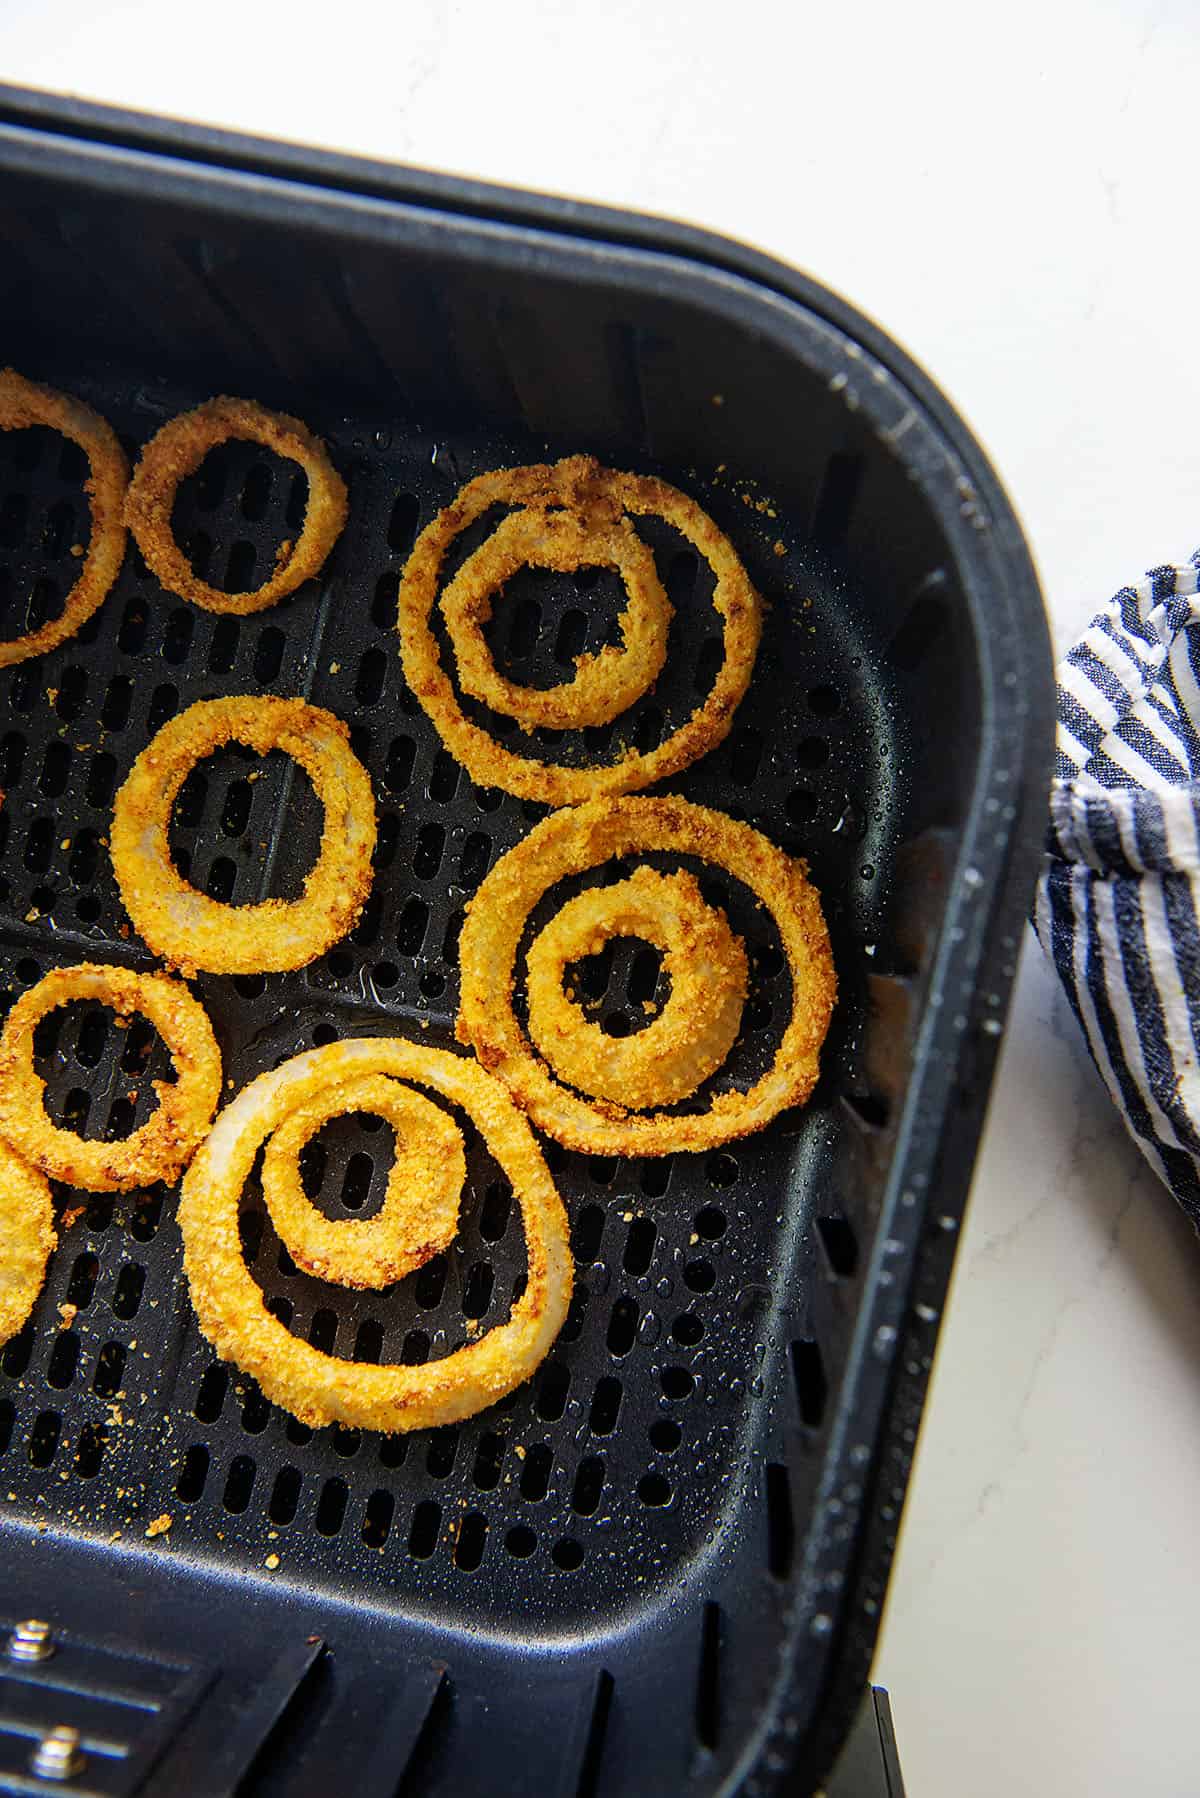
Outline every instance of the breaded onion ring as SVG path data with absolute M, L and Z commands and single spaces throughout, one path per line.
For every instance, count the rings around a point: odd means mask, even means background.
M 720 909 L 707 905 L 693 876 L 683 871 L 665 875 L 643 866 L 619 884 L 587 890 L 567 902 L 532 942 L 526 959 L 529 1037 L 560 1078 L 585 1093 L 642 1111 L 686 1098 L 724 1062 L 738 1035 L 747 987 L 747 964 L 743 947 Z M 655 1020 L 626 1039 L 609 1036 L 563 989 L 567 965 L 599 951 L 615 936 L 638 936 L 662 949 L 671 995 Z
M 394 1079 L 373 1075 L 325 1087 L 290 1113 L 271 1136 L 265 1149 L 261 1176 L 264 1199 L 278 1234 L 295 1262 L 316 1277 L 348 1287 L 378 1289 L 404 1277 L 451 1243 L 457 1230 L 460 1197 L 466 1175 L 461 1133 L 451 1117 L 430 1101 Z M 355 1112 L 373 1113 L 391 1123 L 396 1134 L 396 1152 L 382 1209 L 367 1220 L 332 1220 L 320 1212 L 304 1193 L 298 1161 L 304 1145 L 332 1118 Z
M 84 964 L 53 969 L 15 1001 L 0 1032 L 0 1134 L 41 1172 L 73 1186 L 94 1191 L 127 1191 L 157 1181 L 173 1182 L 205 1135 L 220 1097 L 221 1057 L 206 1011 L 181 982 L 159 973 L 141 974 L 110 965 Z M 154 1081 L 160 1104 L 146 1123 L 122 1140 L 88 1140 L 52 1124 L 44 1108 L 45 1085 L 34 1067 L 33 1032 L 42 1018 L 59 1007 L 75 1000 L 95 1000 L 125 1018 L 137 1012 L 153 1023 L 169 1049 L 177 1070 L 176 1081 Z
M 263 610 L 292 592 L 320 570 L 345 525 L 348 511 L 347 490 L 322 441 L 303 422 L 287 414 L 275 413 L 250 400 L 219 396 L 167 422 L 144 447 L 130 484 L 124 514 L 148 567 L 168 590 L 210 611 L 245 615 Z M 298 538 L 264 584 L 251 592 L 226 593 L 198 578 L 174 537 L 170 518 L 180 481 L 197 470 L 211 449 L 231 437 L 252 441 L 303 467 L 309 487 L 304 523 Z
M 223 1111 L 184 1179 L 179 1215 L 184 1240 L 185 1266 L 200 1327 L 217 1352 L 254 1377 L 267 1397 L 312 1427 L 337 1421 L 351 1427 L 398 1433 L 458 1421 L 485 1408 L 528 1378 L 545 1356 L 567 1313 L 573 1283 L 566 1214 L 533 1133 L 502 1087 L 470 1059 L 397 1039 L 359 1038 L 308 1051 L 254 1080 Z M 261 1290 L 243 1261 L 238 1222 L 240 1196 L 260 1145 L 293 1111 L 326 1087 L 377 1073 L 430 1088 L 471 1116 L 511 1184 L 522 1212 L 528 1259 L 527 1285 L 504 1324 L 441 1359 L 419 1366 L 344 1362 L 293 1336 L 268 1309 Z
M 496 863 L 469 903 L 460 941 L 461 997 L 457 1034 L 502 1081 L 537 1125 L 567 1147 L 593 1154 L 648 1156 L 711 1148 L 759 1129 L 784 1108 L 805 1102 L 813 1087 L 836 990 L 829 940 L 817 893 L 808 880 L 803 862 L 791 859 L 750 826 L 679 798 L 632 797 L 593 803 L 551 814 Z M 515 963 L 526 917 L 554 883 L 612 860 L 648 850 L 696 857 L 724 869 L 746 886 L 773 915 L 792 973 L 793 1011 L 771 1067 L 748 1091 L 720 1094 L 703 1113 L 630 1117 L 626 1109 L 605 1099 L 587 1100 L 556 1083 L 525 1037 L 513 1010 Z
M 621 473 L 601 467 L 592 457 L 574 456 L 553 465 L 534 465 L 490 472 L 470 481 L 419 535 L 399 586 L 399 623 L 404 677 L 450 751 L 476 782 L 557 807 L 642 788 L 682 770 L 724 739 L 751 677 L 761 631 L 761 603 L 731 543 L 695 501 L 658 478 Z M 709 694 L 690 718 L 652 751 L 627 750 L 615 763 L 589 769 L 539 762 L 508 751 L 466 716 L 442 663 L 431 622 L 446 557 L 457 536 L 496 505 L 531 508 L 538 518 L 554 507 L 565 508 L 589 538 L 621 525 L 624 514 L 662 516 L 708 561 L 717 579 L 712 601 L 723 622 L 724 660 Z M 464 594 L 461 585 L 455 599 L 482 618 L 479 593 Z M 484 576 L 488 591 L 494 582 L 485 559 Z M 634 667 L 637 649 L 626 643 Z
M 50 1187 L 44 1176 L 26 1163 L 9 1145 L 0 1139 L 0 1345 L 4 1344 L 22 1328 L 44 1283 L 48 1259 L 57 1242 L 53 1219 Z
M 369 776 L 349 747 L 347 726 L 332 713 L 299 700 L 258 695 L 199 701 L 164 725 L 136 760 L 115 799 L 110 844 L 114 872 L 128 916 L 153 951 L 189 975 L 199 969 L 228 974 L 296 970 L 318 957 L 352 927 L 370 890 L 376 834 L 375 806 Z M 233 906 L 216 901 L 187 882 L 172 865 L 168 837 L 173 805 L 185 778 L 196 763 L 233 740 L 264 754 L 276 748 L 293 757 L 306 771 L 325 813 L 319 855 L 299 898 Z
M 441 606 L 462 689 L 497 712 L 515 718 L 525 732 L 539 726 L 568 729 L 602 725 L 619 716 L 653 685 L 666 661 L 670 619 L 674 611 L 661 584 L 651 552 L 634 531 L 629 518 L 584 521 L 570 512 L 529 509 L 508 515 L 462 566 L 442 595 Z M 493 595 L 520 567 L 529 565 L 567 573 L 586 566 L 608 566 L 621 573 L 628 603 L 618 619 L 625 644 L 576 657 L 574 678 L 544 690 L 515 685 L 496 671 L 483 631 L 493 612 Z
M 129 476 L 127 460 L 115 433 L 104 419 L 78 399 L 34 383 L 7 368 L 0 372 L 0 430 L 14 430 L 42 424 L 75 442 L 87 456 L 90 474 L 84 485 L 91 518 L 90 538 L 79 576 L 67 596 L 61 616 L 17 639 L 0 642 L 0 667 L 46 652 L 73 635 L 105 600 L 121 568 L 126 540 L 123 510 Z

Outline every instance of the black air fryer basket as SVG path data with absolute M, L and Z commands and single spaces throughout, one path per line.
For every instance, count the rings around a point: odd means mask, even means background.
M 819 288 L 751 252 L 678 227 L 11 93 L 0 93 L 0 363 L 83 397 L 111 420 L 133 454 L 164 420 L 213 393 L 242 394 L 301 416 L 326 438 L 351 490 L 351 520 L 321 577 L 280 607 L 243 620 L 199 611 L 160 589 L 131 546 L 114 593 L 81 633 L 48 656 L 0 672 L 0 979 L 7 1001 L 61 962 L 152 963 L 124 920 L 105 846 L 114 790 L 154 729 L 197 698 L 229 693 L 303 694 L 345 718 L 375 786 L 380 826 L 376 887 L 353 936 L 299 975 L 197 980 L 235 1086 L 315 1041 L 396 1032 L 452 1044 L 462 906 L 485 872 L 542 811 L 468 780 L 403 686 L 395 630 L 396 583 L 417 529 L 475 472 L 580 451 L 681 485 L 728 531 L 770 607 L 758 672 L 728 741 L 669 788 L 747 819 L 810 863 L 832 930 L 841 996 L 814 1101 L 758 1136 L 711 1155 L 633 1162 L 547 1151 L 571 1217 L 579 1287 L 563 1334 L 530 1384 L 462 1427 L 392 1439 L 298 1426 L 213 1355 L 197 1332 L 182 1279 L 172 1190 L 114 1198 L 60 1193 L 61 1242 L 31 1324 L 3 1351 L 0 1379 L 0 1628 L 34 1616 L 53 1624 L 58 1650 L 48 1662 L 0 1662 L 0 1790 L 24 1791 L 31 1746 L 55 1722 L 81 1729 L 88 1763 L 68 1791 L 479 1796 L 809 1792 L 827 1770 L 864 1689 L 939 1319 L 1031 885 L 1049 755 L 1050 663 L 1036 584 L 1016 521 L 978 448 L 935 388 L 876 329 Z M 504 1316 L 525 1263 L 519 1214 L 478 1142 L 456 1248 L 387 1294 L 348 1294 L 297 1273 L 249 1190 L 243 1236 L 257 1279 L 294 1331 L 347 1358 L 422 1361 Z M 296 890 L 320 827 L 312 796 L 280 757 L 250 767 L 231 751 L 187 783 L 174 848 L 193 881 L 232 901 Z M 78 568 L 68 551 L 86 525 L 78 457 L 47 431 L 0 434 L 0 635 L 52 613 Z M 243 444 L 216 453 L 181 491 L 174 522 L 200 570 L 225 586 L 257 586 L 304 503 L 292 469 Z M 146 1116 L 161 1047 L 75 1006 L 37 1039 L 54 1110 L 91 1134 Z M 613 623 L 616 594 L 607 574 L 591 584 L 519 576 L 498 614 L 497 654 L 520 680 L 545 685 Z M 630 721 L 641 745 L 693 708 L 715 666 L 711 583 L 667 527 L 646 532 L 677 610 L 667 673 Z M 753 998 L 731 1072 L 743 1081 L 764 1064 L 790 1005 L 790 981 L 769 921 L 715 882 L 753 956 Z M 321 1202 L 333 1216 L 362 1215 L 383 1193 L 387 1137 L 347 1118 L 324 1134 Z M 610 1021 L 653 990 L 654 967 L 616 954 L 591 996 Z

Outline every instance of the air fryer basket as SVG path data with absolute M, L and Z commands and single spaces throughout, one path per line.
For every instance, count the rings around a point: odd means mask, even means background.
M 766 261 L 681 229 L 0 93 L 0 360 L 95 404 L 135 451 L 165 418 L 218 391 L 293 410 L 326 436 L 351 490 L 351 521 L 321 578 L 283 606 L 244 620 L 209 615 L 162 592 L 131 548 L 113 596 L 82 632 L 50 656 L 0 672 L 0 978 L 9 1000 L 51 966 L 86 958 L 152 965 L 125 923 L 104 844 L 114 789 L 154 728 L 197 698 L 231 692 L 302 693 L 346 718 L 375 786 L 381 830 L 375 891 L 353 936 L 300 975 L 197 980 L 236 1086 L 315 1041 L 389 1031 L 452 1043 L 458 926 L 470 891 L 542 810 L 471 785 L 401 682 L 394 618 L 396 581 L 419 525 L 480 469 L 587 449 L 618 467 L 660 471 L 700 499 L 734 540 L 771 609 L 756 679 L 729 741 L 670 788 L 748 819 L 809 862 L 829 915 L 842 990 L 819 1089 L 808 1109 L 719 1154 L 627 1163 L 547 1150 L 571 1215 L 579 1288 L 560 1342 L 530 1385 L 462 1427 L 392 1439 L 298 1426 L 213 1355 L 196 1330 L 181 1277 L 174 1192 L 59 1198 L 63 1237 L 35 1315 L 0 1365 L 0 1621 L 46 1616 L 61 1634 L 55 1660 L 0 1675 L 0 1789 L 11 1790 L 42 1727 L 79 1721 L 91 1749 L 79 1790 L 309 1791 L 350 1776 L 356 1794 L 807 1792 L 829 1764 L 865 1681 L 959 1218 L 1011 981 L 1048 755 L 1049 661 L 1035 585 L 1015 521 L 978 450 L 927 382 L 865 321 Z M 249 1191 L 244 1236 L 257 1279 L 295 1331 L 349 1358 L 423 1360 L 505 1314 L 524 1263 L 519 1215 L 481 1144 L 473 1145 L 461 1241 L 394 1293 L 349 1295 L 297 1273 Z M 294 889 L 314 850 L 319 815 L 291 765 L 227 754 L 189 782 L 177 814 L 176 854 L 194 881 L 233 901 Z M 70 548 L 86 525 L 78 458 L 47 432 L 0 435 L 0 633 L 52 608 L 73 576 Z M 284 466 L 241 444 L 215 454 L 181 492 L 175 527 L 211 578 L 256 585 L 304 499 Z M 53 1107 L 83 1129 L 123 1131 L 145 1115 L 160 1046 L 73 1007 L 38 1036 Z M 543 685 L 612 626 L 616 590 L 601 579 L 513 582 L 495 644 L 518 678 Z M 632 719 L 640 743 L 690 708 L 712 674 L 711 584 L 667 528 L 647 533 L 678 611 L 668 674 Z M 753 952 L 754 997 L 733 1073 L 751 1075 L 775 1042 L 791 993 L 776 937 L 735 885 L 711 883 Z M 383 1194 L 385 1137 L 347 1119 L 325 1134 L 321 1201 L 334 1216 L 360 1215 Z M 612 1018 L 654 990 L 644 956 L 615 954 L 597 1008 Z

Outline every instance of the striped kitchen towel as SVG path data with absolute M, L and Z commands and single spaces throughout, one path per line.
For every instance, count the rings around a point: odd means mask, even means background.
M 1200 769 L 1200 556 L 1199 550 L 1187 565 L 1153 568 L 1141 584 L 1120 589 L 1059 667 L 1056 769 L 1050 799 L 1050 823 L 1033 919 L 1040 941 L 1053 960 L 1105 1084 L 1145 1156 L 1200 1228 Z

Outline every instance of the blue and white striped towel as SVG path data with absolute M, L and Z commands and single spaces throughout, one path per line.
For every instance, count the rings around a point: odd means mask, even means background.
M 1200 550 L 1188 565 L 1153 568 L 1141 584 L 1120 589 L 1059 667 L 1057 751 L 1045 858 L 1033 918 L 1042 946 L 1050 953 L 1109 1092 L 1147 1158 L 1200 1228 L 1200 569 Z

